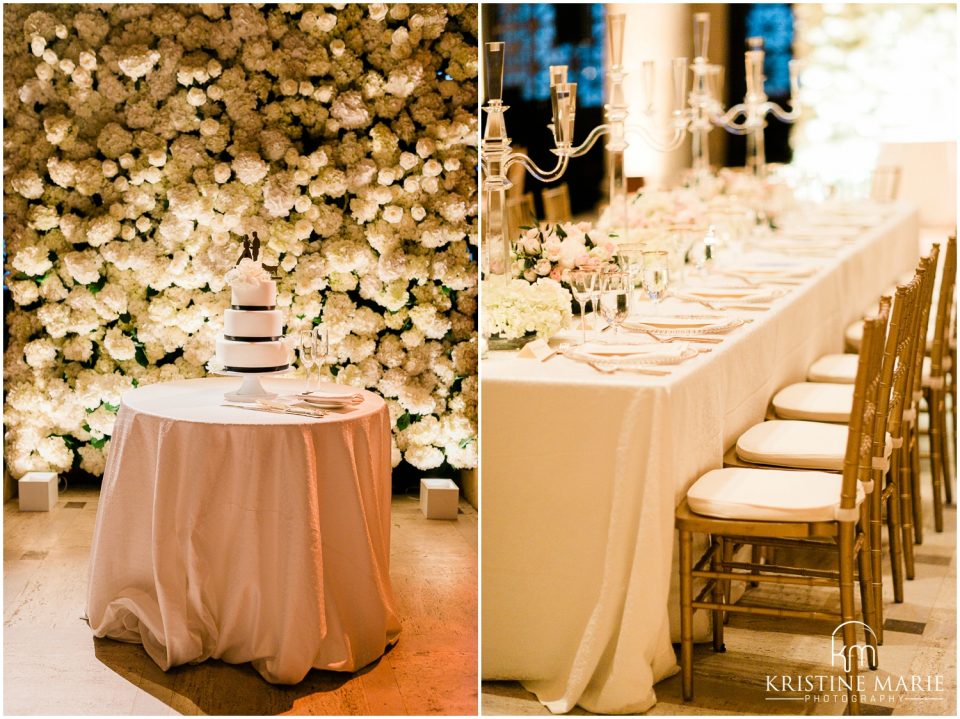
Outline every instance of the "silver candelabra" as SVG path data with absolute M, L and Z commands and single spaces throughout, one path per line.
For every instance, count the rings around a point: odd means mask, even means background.
M 747 87 L 743 102 L 732 107 L 724 113 L 714 118 L 714 123 L 734 134 L 747 135 L 747 164 L 755 176 L 761 178 L 765 176 L 766 170 L 764 132 L 767 125 L 766 117 L 771 113 L 782 121 L 792 123 L 800 117 L 801 109 L 799 98 L 799 62 L 793 59 L 789 63 L 790 87 L 790 103 L 793 109 L 788 111 L 768 99 L 764 89 L 765 76 L 763 72 L 765 56 L 762 38 L 750 38 L 745 56 L 746 83 Z
M 508 170 L 518 163 L 527 172 L 543 182 L 551 182 L 563 176 L 573 153 L 572 141 L 575 117 L 577 84 L 567 82 L 567 66 L 550 66 L 550 86 L 552 122 L 549 126 L 555 145 L 551 151 L 558 157 L 555 166 L 548 170 L 539 167 L 526 154 L 512 151 L 510 138 L 507 133 L 504 115 L 508 108 L 502 101 L 505 43 L 493 42 L 485 45 L 485 86 L 487 102 L 483 109 L 487 114 L 487 121 L 481 145 L 481 166 L 483 177 L 485 231 L 483 248 L 485 269 L 488 274 L 507 276 L 510 268 L 511 240 L 506 233 L 506 192 L 512 185 L 508 178 Z

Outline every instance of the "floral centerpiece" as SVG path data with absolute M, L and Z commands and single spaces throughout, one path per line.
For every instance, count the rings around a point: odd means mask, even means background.
M 204 376 L 229 298 L 223 290 L 239 238 L 258 232 L 264 264 L 277 267 L 278 307 L 284 310 L 289 335 L 322 321 L 331 337 L 326 378 L 376 391 L 387 401 L 393 428 L 393 463 L 404 461 L 420 469 L 477 465 L 477 273 L 470 246 L 477 242 L 477 6 L 469 4 L 74 4 L 4 4 L 4 197 L 7 285 L 10 291 L 5 354 L 5 460 L 13 479 L 31 470 L 102 472 L 121 394 L 138 385 Z
M 611 205 L 605 208 L 596 225 L 613 236 L 616 232 L 620 243 L 635 243 L 649 239 L 652 234 L 674 225 L 689 225 L 704 221 L 707 206 L 693 187 L 679 187 L 669 190 L 640 190 L 628 199 L 626 231 L 626 235 L 620 238 L 625 224 L 622 209 Z
M 572 296 L 559 282 L 544 276 L 533 282 L 514 278 L 494 277 L 483 282 L 481 287 L 483 313 L 482 318 L 484 334 L 490 338 L 489 344 L 491 349 L 515 349 L 537 337 L 549 338 L 565 326 L 572 316 L 571 310 Z
M 533 282 L 542 277 L 547 277 L 563 283 L 563 271 L 579 266 L 608 263 L 616 251 L 616 237 L 605 231 L 596 229 L 588 222 L 573 223 L 543 224 L 538 227 L 525 229 L 514 246 L 514 276 Z

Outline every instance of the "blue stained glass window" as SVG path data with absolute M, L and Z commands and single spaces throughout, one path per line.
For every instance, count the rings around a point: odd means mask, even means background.
M 590 7 L 591 28 L 586 35 L 593 40 L 579 43 L 556 43 L 556 10 L 553 4 L 532 4 L 498 5 L 498 40 L 506 42 L 506 55 L 504 73 L 504 86 L 520 89 L 524 101 L 549 101 L 549 65 L 568 65 L 568 81 L 577 83 L 577 105 L 585 107 L 599 107 L 603 101 L 603 54 L 605 29 L 603 4 L 597 3 Z
M 789 61 L 792 57 L 792 48 L 794 33 L 793 13 L 789 4 L 779 3 L 758 3 L 752 5 L 747 13 L 746 30 L 748 37 L 762 37 L 764 41 L 765 56 L 764 71 L 766 77 L 765 90 L 768 95 L 788 95 L 790 91 L 789 68 Z

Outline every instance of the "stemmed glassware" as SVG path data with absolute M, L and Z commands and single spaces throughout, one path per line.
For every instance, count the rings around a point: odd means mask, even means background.
M 582 344 L 586 344 L 586 331 L 585 306 L 587 301 L 595 298 L 597 289 L 598 271 L 591 269 L 577 269 L 567 271 L 566 279 L 570 286 L 574 296 L 580 307 L 581 325 L 583 340 Z
M 317 345 L 316 336 L 313 330 L 300 330 L 298 338 L 298 346 L 300 363 L 306 370 L 307 385 L 311 387 L 311 379 L 312 369 L 317 363 Z
M 329 340 L 328 333 L 324 325 L 320 324 L 313 328 L 312 333 L 314 340 L 314 353 L 317 370 L 317 382 L 319 385 L 321 368 L 325 362 L 329 352 Z
M 617 268 L 628 275 L 630 286 L 630 299 L 631 308 L 635 307 L 635 289 L 642 289 L 643 244 L 639 243 L 627 243 L 618 246 L 616 257 Z
M 614 326 L 614 337 L 618 336 L 620 327 L 629 314 L 629 299 L 632 287 L 632 282 L 629 274 L 625 272 L 607 272 L 600 275 L 600 288 L 599 311 L 605 321 Z
M 654 303 L 655 311 L 666 294 L 669 278 L 669 260 L 667 251 L 648 251 L 643 254 L 643 286 L 648 296 Z

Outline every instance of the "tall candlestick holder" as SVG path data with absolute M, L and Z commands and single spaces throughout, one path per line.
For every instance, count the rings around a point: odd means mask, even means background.
M 746 83 L 747 87 L 743 102 L 732 107 L 724 113 L 713 118 L 713 123 L 732 133 L 747 136 L 747 165 L 756 177 L 763 178 L 766 174 L 764 131 L 767 125 L 767 116 L 771 114 L 783 122 L 792 123 L 800 117 L 802 111 L 799 96 L 799 63 L 795 60 L 789 61 L 790 88 L 790 102 L 792 109 L 788 111 L 768 99 L 764 89 L 765 77 L 763 71 L 765 55 L 762 38 L 750 38 L 745 56 Z
M 629 226 L 627 219 L 627 191 L 624 158 L 625 152 L 629 148 L 628 135 L 638 135 L 645 144 L 660 152 L 668 152 L 682 145 L 688 120 L 684 112 L 686 65 L 680 68 L 674 60 L 674 103 L 669 123 L 658 126 L 654 119 L 654 106 L 655 66 L 653 61 L 643 61 L 641 71 L 641 88 L 644 99 L 642 120 L 628 123 L 629 107 L 625 100 L 623 86 L 627 74 L 623 65 L 623 52 L 625 25 L 625 14 L 609 14 L 607 18 L 607 34 L 610 63 L 606 74 L 610 100 L 604 105 L 605 122 L 592 130 L 583 143 L 572 150 L 569 156 L 578 157 L 588 152 L 601 137 L 606 137 L 605 147 L 608 170 L 608 197 L 616 223 L 622 227 L 622 237 L 626 237 Z
M 508 108 L 502 101 L 505 44 L 501 42 L 485 43 L 485 88 L 487 103 L 483 108 L 487 115 L 487 121 L 481 145 L 481 168 L 483 173 L 484 209 L 484 245 L 481 249 L 485 274 L 507 277 L 510 271 L 511 239 L 506 232 L 506 192 L 512 185 L 508 178 L 508 171 L 516 164 L 540 181 L 549 182 L 559 179 L 565 173 L 574 150 L 572 142 L 575 119 L 577 84 L 567 82 L 567 66 L 550 66 L 550 86 L 552 122 L 548 127 L 553 137 L 554 147 L 550 151 L 558 157 L 555 166 L 549 169 L 540 168 L 528 155 L 512 150 L 504 115 Z

